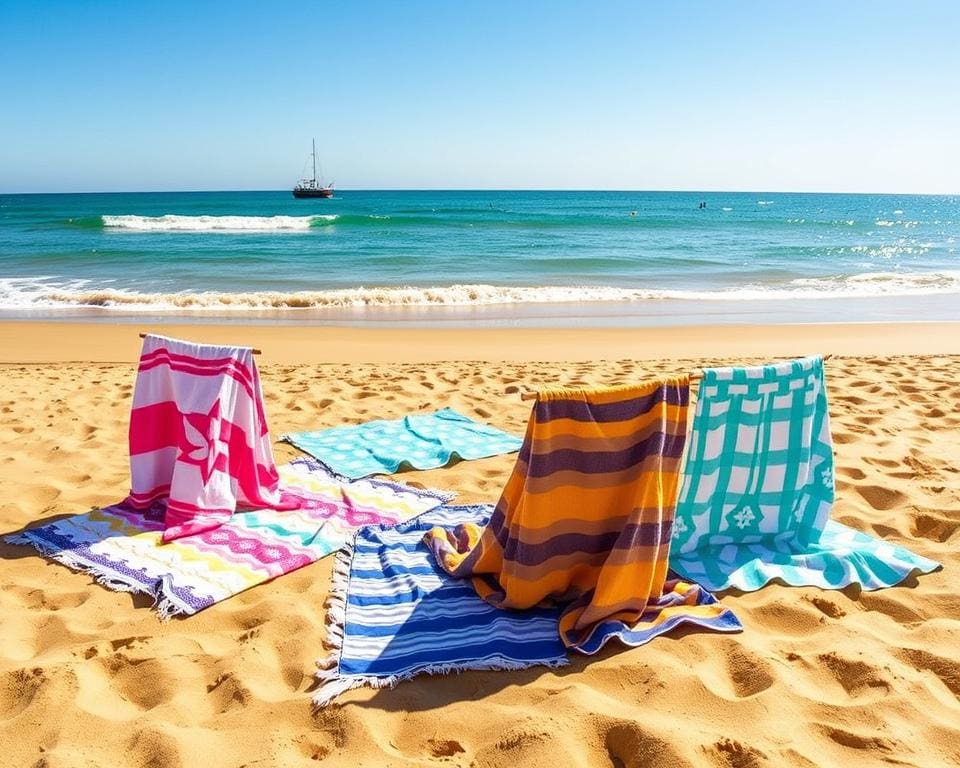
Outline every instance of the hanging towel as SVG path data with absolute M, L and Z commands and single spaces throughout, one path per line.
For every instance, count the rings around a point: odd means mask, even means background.
M 698 586 L 667 579 L 668 556 L 688 407 L 689 387 L 688 377 L 664 379 L 641 386 L 596 390 L 570 390 L 539 393 L 516 465 L 488 525 L 464 524 L 451 532 L 437 527 L 424 537 L 441 566 L 452 575 L 470 579 L 479 596 L 499 608 L 525 610 L 544 604 L 561 604 L 560 637 L 566 647 L 592 655 L 614 636 L 629 645 L 639 645 L 683 622 L 734 632 L 742 628 L 731 612 Z
M 700 389 L 674 526 L 671 565 L 678 573 L 711 589 L 756 590 L 775 578 L 788 584 L 837 589 L 856 582 L 869 590 L 895 585 L 914 571 L 929 572 L 939 564 L 830 520 L 834 494 L 834 464 L 822 357 L 811 357 L 767 366 L 705 369 Z
M 482 600 L 468 582 L 448 576 L 437 564 L 422 540 L 425 533 L 436 525 L 449 529 L 466 522 L 482 526 L 490 519 L 491 505 L 471 506 L 441 506 L 398 526 L 370 525 L 359 530 L 352 544 L 341 550 L 334 568 L 333 583 L 327 609 L 329 655 L 319 660 L 317 678 L 321 684 L 314 696 L 315 705 L 323 706 L 344 691 L 362 685 L 386 687 L 420 674 L 444 674 L 455 671 L 521 669 L 537 665 L 555 667 L 567 664 L 567 655 L 557 633 L 558 611 L 551 607 L 522 612 L 503 612 Z
M 471 460 L 518 451 L 521 445 L 521 440 L 494 427 L 477 422 L 449 408 L 432 413 L 411 415 L 398 420 L 379 420 L 356 425 L 346 425 L 323 430 L 286 434 L 281 438 L 328 465 L 333 471 L 352 479 L 379 473 L 392 474 L 403 468 L 423 470 L 446 466 L 452 459 Z
M 114 590 L 150 595 L 161 618 L 194 613 L 249 588 L 309 564 L 333 552 L 350 539 L 359 527 L 370 524 L 396 524 L 448 501 L 453 494 L 371 479 L 349 482 L 337 478 L 315 460 L 302 458 L 279 468 L 282 485 L 302 500 L 298 508 L 289 512 L 263 509 L 235 513 L 221 527 L 162 543 L 164 508 L 160 501 L 147 510 L 135 510 L 126 502 L 19 532 L 6 538 L 10 544 L 30 545 L 52 559 L 93 576 L 100 583 Z
M 292 509 L 298 505 L 294 498 L 282 498 L 265 414 L 259 377 L 251 348 L 203 345 L 148 334 L 144 339 L 134 393 L 129 431 L 131 490 L 127 502 L 133 509 L 146 510 L 160 500 L 165 506 L 164 542 L 216 528 L 229 519 L 238 506 L 249 508 Z

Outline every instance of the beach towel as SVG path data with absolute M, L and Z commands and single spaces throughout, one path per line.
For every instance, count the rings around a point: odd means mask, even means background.
M 493 508 L 489 505 L 462 507 L 438 507 L 398 526 L 371 525 L 360 529 L 354 541 L 339 553 L 334 569 L 333 585 L 327 607 L 329 655 L 318 661 L 320 686 L 313 699 L 319 707 L 326 704 L 344 691 L 358 686 L 387 687 L 421 673 L 437 674 L 466 670 L 521 669 L 537 665 L 556 667 L 567 663 L 566 653 L 557 631 L 559 612 L 556 608 L 539 608 L 524 612 L 503 612 L 482 600 L 468 583 L 450 576 L 437 565 L 422 536 L 437 525 L 449 530 L 461 522 L 484 526 Z
M 391 474 L 403 469 L 425 470 L 445 466 L 453 459 L 470 460 L 518 451 L 521 445 L 521 440 L 494 427 L 477 422 L 449 408 L 445 408 L 434 413 L 414 414 L 398 420 L 379 420 L 356 425 L 341 426 L 317 431 L 286 434 L 280 438 L 322 461 L 337 473 L 349 478 L 357 478 L 379 473 Z
M 7 537 L 9 543 L 35 546 L 43 554 L 74 569 L 88 573 L 107 588 L 150 595 L 161 618 L 191 614 L 256 585 L 306 565 L 338 549 L 363 525 L 376 523 L 391 524 L 403 521 L 449 500 L 453 494 L 419 489 L 380 480 L 345 482 L 317 462 L 304 458 L 279 468 L 280 480 L 303 501 L 295 510 L 261 509 L 235 513 L 220 527 L 162 543 L 165 507 L 159 501 L 146 510 L 135 509 L 127 502 L 70 517 Z
M 722 631 L 741 629 L 733 614 L 697 585 L 667 579 L 668 558 L 689 397 L 689 379 L 679 376 L 636 386 L 606 389 L 541 392 L 533 409 L 517 463 L 487 526 L 466 523 L 451 531 L 437 527 L 424 537 L 441 566 L 454 577 L 469 578 L 480 597 L 503 609 L 528 610 L 542 604 L 562 605 L 559 633 L 566 647 L 592 655 L 614 636 L 629 645 L 640 645 L 684 622 Z
M 129 430 L 131 489 L 127 502 L 134 509 L 145 510 L 162 501 L 165 508 L 164 542 L 215 528 L 227 521 L 238 507 L 285 509 L 296 507 L 296 499 L 281 496 L 266 419 L 259 376 L 251 348 L 203 345 L 148 334 L 144 339 L 133 398 Z
M 839 589 L 855 582 L 868 591 L 897 584 L 914 571 L 929 572 L 939 565 L 893 544 L 860 533 L 829 519 L 834 498 L 834 463 L 822 357 L 811 357 L 767 366 L 705 369 L 700 387 L 674 526 L 671 565 L 678 573 L 713 590 L 735 588 L 744 591 L 756 590 L 775 578 L 791 585 Z

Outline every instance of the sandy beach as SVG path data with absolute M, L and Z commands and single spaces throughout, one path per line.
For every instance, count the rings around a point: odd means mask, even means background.
M 721 595 L 746 626 L 742 634 L 679 633 L 634 650 L 611 645 L 594 659 L 574 658 L 568 668 L 421 677 L 390 690 L 356 689 L 317 714 L 310 706 L 315 660 L 322 653 L 331 557 L 183 619 L 160 623 L 146 600 L 111 591 L 25 547 L 0 544 L 0 766 L 286 766 L 319 764 L 362 766 L 785 766 L 960 765 L 960 596 L 955 575 L 960 564 L 960 323 L 575 330 L 499 329 L 454 330 L 4 322 L 0 332 L 0 534 L 115 502 L 128 491 L 127 430 L 140 330 L 257 346 L 271 430 L 279 433 L 384 418 L 447 406 L 521 435 L 530 409 L 517 391 L 558 384 L 614 385 L 716 363 L 758 363 L 810 353 L 833 354 L 826 371 L 838 477 L 834 519 L 943 563 L 943 569 L 876 593 L 770 586 L 754 593 Z M 461 502 L 495 502 L 515 458 L 504 456 L 397 476 L 404 482 L 457 491 Z M 299 455 L 289 445 L 275 444 L 278 462 Z

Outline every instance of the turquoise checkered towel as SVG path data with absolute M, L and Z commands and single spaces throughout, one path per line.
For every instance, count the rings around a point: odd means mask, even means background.
M 520 439 L 488 425 L 477 422 L 449 408 L 432 413 L 411 415 L 395 421 L 381 420 L 309 432 L 286 434 L 281 438 L 321 461 L 335 472 L 351 480 L 379 473 L 393 474 L 402 468 L 423 470 L 445 466 L 454 458 L 470 460 L 519 451 L 522 443 Z
M 898 546 L 863 534 L 829 519 L 834 496 L 834 465 L 822 358 L 816 357 L 758 367 L 705 369 L 700 387 L 674 526 L 670 564 L 679 574 L 711 590 L 734 589 L 754 591 L 775 578 L 794 586 L 808 585 L 835 590 L 855 582 L 868 590 L 893 586 L 915 571 L 929 573 L 940 565 Z

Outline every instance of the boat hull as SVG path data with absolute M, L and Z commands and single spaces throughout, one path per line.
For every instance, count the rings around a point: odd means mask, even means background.
M 292 191 L 293 197 L 298 199 L 315 198 L 333 198 L 333 188 L 320 188 L 318 189 L 295 189 Z

